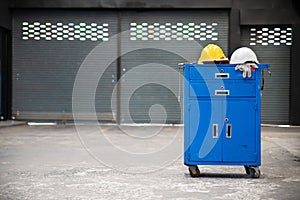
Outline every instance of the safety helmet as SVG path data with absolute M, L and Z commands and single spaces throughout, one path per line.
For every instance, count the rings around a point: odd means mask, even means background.
M 251 63 L 259 63 L 259 62 L 256 55 L 253 50 L 247 47 L 243 47 L 236 49 L 233 53 L 230 60 L 230 64 L 236 64 Z
M 198 63 L 202 63 L 204 61 L 211 61 L 221 59 L 227 59 L 222 50 L 220 47 L 214 44 L 210 44 L 203 48 L 201 55 L 198 61 Z

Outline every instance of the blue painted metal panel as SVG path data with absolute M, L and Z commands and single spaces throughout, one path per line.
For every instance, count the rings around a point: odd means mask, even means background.
M 195 96 L 200 97 L 207 97 L 216 98 L 220 96 L 233 97 L 255 97 L 256 93 L 256 87 L 255 82 L 251 81 L 249 81 L 245 83 L 240 83 L 236 81 L 224 81 L 219 83 L 209 82 L 203 82 L 199 83 L 198 81 L 197 83 L 190 81 L 191 86 L 190 90 L 192 89 L 196 92 L 194 93 L 190 93 L 191 97 Z
M 209 100 L 198 101 L 194 100 L 195 101 L 190 101 L 190 121 L 189 125 L 190 127 L 190 131 L 189 140 L 192 141 L 190 147 L 190 154 L 189 161 L 222 161 L 222 139 L 220 136 L 220 132 L 223 128 L 219 126 L 213 126 L 219 124 L 222 120 L 221 116 L 219 113 L 222 108 L 222 101 L 215 101 L 216 106 L 212 107 L 212 102 Z M 199 109 L 196 109 L 198 105 Z M 213 112 L 210 111 L 213 110 Z M 198 144 L 201 143 L 201 145 Z
M 239 80 L 244 80 L 243 76 L 242 78 L 242 73 L 236 73 L 235 68 L 236 65 L 231 64 L 213 65 L 195 65 L 197 64 L 191 66 L 196 66 L 191 68 L 190 77 L 191 80 L 198 79 L 203 80 L 203 77 L 200 75 L 205 75 L 205 79 L 208 80 L 215 80 L 216 78 L 216 75 L 221 75 L 221 74 L 225 75 L 229 74 L 229 78 L 225 77 L 222 79 Z M 250 79 L 253 80 L 255 80 L 256 77 L 254 73 Z M 221 77 L 219 76 L 218 78 L 222 78 L 222 75 Z M 249 78 L 247 78 L 248 79 L 249 81 Z
M 226 122 L 226 127 L 225 134 L 223 134 L 223 161 L 230 162 L 237 162 L 241 161 L 246 162 L 256 162 L 258 157 L 255 147 L 256 141 L 255 142 L 256 134 L 255 128 L 256 124 L 255 117 L 256 108 L 256 103 L 255 99 L 243 101 L 239 99 L 237 100 L 228 100 L 226 108 L 227 108 L 226 117 L 228 118 L 228 122 Z M 226 132 L 230 131 L 230 133 Z

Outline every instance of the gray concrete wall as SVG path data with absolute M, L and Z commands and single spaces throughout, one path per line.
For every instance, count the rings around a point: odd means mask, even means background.
M 11 29 L 11 14 L 9 8 L 11 0 L 1 0 L 0 3 L 0 27 L 8 29 Z
M 238 10 L 240 13 L 240 22 L 242 25 L 253 24 L 292 24 L 296 23 L 300 20 L 299 15 L 299 7 L 295 0 L 267 0 L 263 1 L 259 0 L 216 0 L 212 1 L 208 0 L 192 0 L 188 1 L 174 0 L 154 0 L 150 1 L 146 0 L 84 0 L 86 1 L 78 0 L 51 0 L 53 1 L 45 0 L 5 0 L 0 2 L 0 26 L 9 29 L 11 28 L 11 15 L 9 8 L 13 9 L 20 8 L 72 8 L 70 9 L 79 8 L 105 8 L 112 9 L 116 8 L 121 9 L 131 8 L 144 9 L 190 9 L 225 8 Z

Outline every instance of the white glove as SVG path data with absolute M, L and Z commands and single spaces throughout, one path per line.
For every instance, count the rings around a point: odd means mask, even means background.
M 259 67 L 256 64 L 252 63 L 248 63 L 244 64 L 236 65 L 235 70 L 239 70 L 243 72 L 243 78 L 246 78 L 248 74 L 248 78 L 251 78 L 251 68 L 253 68 L 257 69 Z

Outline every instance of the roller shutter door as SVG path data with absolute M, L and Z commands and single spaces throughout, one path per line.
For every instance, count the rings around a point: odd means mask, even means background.
M 30 10 L 18 10 L 13 13 L 13 114 L 17 119 L 72 119 L 72 90 L 76 74 L 82 62 L 93 48 L 119 31 L 125 31 L 121 38 L 121 43 L 111 47 L 115 49 L 114 54 L 110 56 L 117 58 L 118 54 L 122 54 L 118 62 L 112 63 L 101 78 L 96 94 L 95 103 L 97 115 L 100 120 L 113 120 L 113 108 L 114 114 L 118 113 L 118 108 L 120 108 L 120 122 L 150 123 L 180 123 L 182 102 L 177 102 L 178 77 L 168 73 L 161 72 L 161 76 L 164 81 L 173 86 L 173 91 L 159 84 L 155 78 L 147 84 L 141 85 L 131 92 L 129 101 L 123 97 L 128 92 L 125 86 L 128 81 L 124 75 L 140 65 L 147 64 L 151 67 L 159 69 L 161 64 L 169 66 L 176 72 L 178 62 L 196 62 L 202 49 L 195 49 L 184 47 L 182 41 L 193 40 L 203 46 L 209 43 L 215 43 L 221 46 L 226 54 L 228 50 L 228 11 L 214 11 L 210 10 L 196 11 L 158 11 L 150 10 L 145 12 L 135 11 L 121 12 L 85 11 L 55 10 L 51 9 L 42 11 Z M 167 49 L 180 49 L 190 56 L 184 58 L 161 48 L 146 48 L 150 44 Z M 112 93 L 119 73 L 121 77 L 121 86 L 118 94 L 112 98 Z M 85 102 L 82 102 L 82 119 L 89 119 L 89 114 L 94 111 L 85 109 Z M 138 74 L 134 77 L 128 77 L 134 82 L 144 77 Z M 139 46 L 140 48 L 123 54 L 131 46 Z M 95 61 L 95 68 L 102 67 L 100 59 Z M 93 40 L 92 32 L 97 38 Z M 95 32 L 90 30 L 96 26 Z M 117 100 L 117 96 L 120 101 L 120 107 Z M 149 115 L 150 110 L 151 120 Z
M 122 55 L 121 60 L 121 92 L 120 96 L 121 102 L 121 123 L 182 123 L 181 119 L 182 113 L 182 102 L 178 102 L 178 76 L 174 73 L 162 70 L 164 66 L 168 66 L 176 72 L 178 63 L 187 62 L 196 62 L 201 51 L 204 46 L 210 43 L 214 43 L 220 45 L 227 56 L 228 48 L 228 12 L 219 10 L 217 11 L 208 10 L 196 11 L 150 11 L 123 12 L 121 18 L 121 30 L 129 32 L 122 37 L 121 50 Z M 200 44 L 199 49 L 195 49 L 187 47 L 183 43 L 189 41 L 195 41 Z M 175 49 L 179 49 L 185 52 L 189 57 L 183 57 L 171 52 Z M 128 49 L 133 46 L 139 49 L 128 52 Z M 148 68 L 158 69 L 156 74 Z M 125 76 L 128 72 L 132 72 L 129 77 Z M 131 87 L 136 87 L 133 91 Z M 134 83 L 143 83 L 135 85 Z
M 72 119 L 72 94 L 74 81 L 78 70 L 82 62 L 92 49 L 102 42 L 107 42 L 111 35 L 117 34 L 117 14 L 114 12 L 83 10 L 52 10 L 15 10 L 13 16 L 13 101 L 12 112 L 16 119 L 53 119 L 57 120 Z M 112 120 L 111 103 L 111 95 L 114 85 L 112 78 L 115 77 L 117 69 L 116 61 L 109 66 L 100 80 L 95 96 L 95 107 L 99 120 Z M 86 102 L 82 101 L 82 119 L 90 119 L 90 115 L 93 111 L 84 108 Z M 101 66 L 101 59 L 95 59 L 93 65 L 95 69 L 106 66 Z M 117 45 L 110 47 L 115 49 L 115 54 L 111 57 L 117 57 Z
M 256 53 L 261 64 L 262 63 L 270 63 L 272 75 L 271 76 L 265 75 L 265 85 L 262 98 L 261 110 L 262 123 L 281 124 L 289 124 L 290 104 L 290 54 L 292 42 L 292 31 L 291 27 L 285 26 L 248 26 L 242 28 L 242 32 L 241 36 L 242 40 L 242 45 L 252 48 Z

